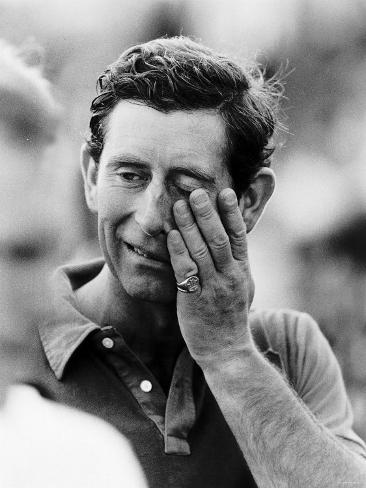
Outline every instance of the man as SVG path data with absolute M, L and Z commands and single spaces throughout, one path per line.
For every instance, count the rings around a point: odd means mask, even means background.
M 52 203 L 51 182 L 46 180 L 46 151 L 55 139 L 59 112 L 49 85 L 38 68 L 27 66 L 16 48 L 0 40 L 0 141 L 1 149 L 0 172 L 0 413 L 0 486 L 4 488 L 81 487 L 146 487 L 144 478 L 128 443 L 110 426 L 96 418 L 42 398 L 38 390 L 30 385 L 11 385 L 30 366 L 31 360 L 39 352 L 31 347 L 36 331 L 35 324 L 47 314 L 47 288 L 44 274 L 57 256 L 59 233 L 57 213 Z M 112 462 L 111 468 L 106 473 L 104 465 Z
M 98 95 L 92 104 L 91 133 L 82 151 L 82 168 L 88 207 L 98 215 L 99 239 L 104 258 L 81 266 L 68 266 L 58 271 L 54 320 L 40 325 L 40 336 L 45 354 L 33 374 L 44 383 L 55 399 L 98 415 L 113 424 L 132 441 L 152 487 L 304 487 L 366 486 L 366 453 L 364 444 L 351 429 L 352 417 L 338 364 L 317 326 L 307 315 L 289 311 L 249 311 L 254 291 L 247 254 L 246 235 L 255 226 L 274 188 L 274 176 L 269 164 L 271 138 L 276 124 L 273 94 L 257 70 L 239 66 L 231 60 L 183 37 L 156 40 L 128 49 L 98 79 Z

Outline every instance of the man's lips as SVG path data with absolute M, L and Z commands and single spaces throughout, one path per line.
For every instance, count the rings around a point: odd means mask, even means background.
M 125 242 L 125 243 L 127 247 L 130 251 L 135 253 L 142 257 L 147 258 L 145 259 L 150 259 L 168 264 L 170 264 L 170 261 L 168 256 L 159 252 L 144 248 L 144 247 L 138 245 L 132 244 Z

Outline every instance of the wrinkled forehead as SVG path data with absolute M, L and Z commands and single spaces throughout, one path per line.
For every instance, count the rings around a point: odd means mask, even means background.
M 178 166 L 207 169 L 220 174 L 227 169 L 225 159 L 227 144 L 225 124 L 220 114 L 215 109 L 179 110 L 164 112 L 141 103 L 137 103 L 127 100 L 123 100 L 118 103 L 109 115 L 105 128 L 104 148 L 102 153 L 101 162 L 113 161 L 118 159 L 123 160 L 126 155 L 145 161 L 154 166 L 164 167 L 168 170 Z

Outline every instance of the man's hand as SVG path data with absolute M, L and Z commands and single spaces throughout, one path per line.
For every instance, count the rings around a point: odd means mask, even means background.
M 246 238 L 246 227 L 238 205 L 237 197 L 232 189 L 226 188 L 218 194 L 218 204 L 219 216 L 205 191 L 201 189 L 193 191 L 190 196 L 189 203 L 183 200 L 177 201 L 173 208 L 174 215 L 178 230 L 169 231 L 167 243 L 176 279 L 178 283 L 193 275 L 199 275 L 200 287 L 196 292 L 184 293 L 178 291 L 177 302 L 177 312 L 182 334 L 193 358 L 199 361 L 209 361 L 221 357 L 230 359 L 231 355 L 246 347 L 253 347 L 248 324 L 248 310 L 254 294 L 254 286 L 249 267 Z
M 241 449 L 259 488 L 332 488 L 342 481 L 366 486 L 366 463 L 360 455 L 353 452 L 338 438 L 320 423 L 297 396 L 278 370 L 271 365 L 255 347 L 248 324 L 248 309 L 254 292 L 249 267 L 246 243 L 246 228 L 233 191 L 225 188 L 218 196 L 218 214 L 204 191 L 200 189 L 191 193 L 189 202 L 177 201 L 174 206 L 174 214 L 178 229 L 170 231 L 168 238 L 168 246 L 177 282 L 181 282 L 194 274 L 199 275 L 201 286 L 196 292 L 184 293 L 177 291 L 177 310 L 180 327 L 190 353 L 202 369 L 205 379 Z M 341 405 L 346 405 L 345 392 L 341 390 L 338 397 Z M 312 373 L 321 377 L 329 372 L 329 368 L 318 370 Z M 339 371 L 335 367 L 335 374 L 339 376 Z

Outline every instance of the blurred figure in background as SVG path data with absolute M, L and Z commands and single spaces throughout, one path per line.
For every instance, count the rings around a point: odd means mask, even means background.
M 45 165 L 52 165 L 47 152 L 54 142 L 60 111 L 51 94 L 49 83 L 43 78 L 39 69 L 27 66 L 15 48 L 1 41 L 0 46 L 0 261 L 0 482 L 1 488 L 32 487 L 142 487 L 146 486 L 139 466 L 127 442 L 109 426 L 100 420 L 42 398 L 39 391 L 30 385 L 12 385 L 30 366 L 33 357 L 37 355 L 35 324 L 48 315 L 47 306 L 49 302 L 46 277 L 49 267 L 53 265 L 62 246 L 62 225 L 51 194 L 51 187 Z

